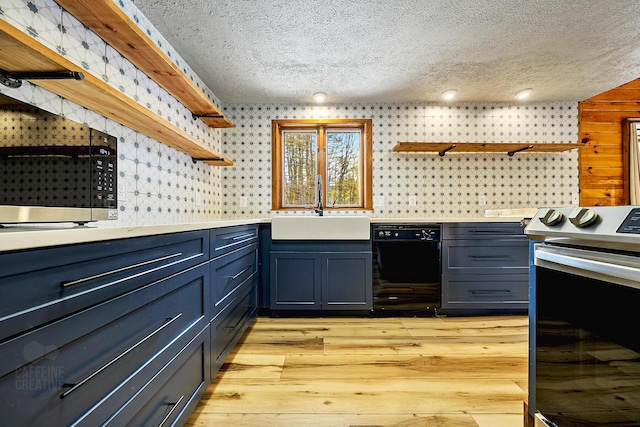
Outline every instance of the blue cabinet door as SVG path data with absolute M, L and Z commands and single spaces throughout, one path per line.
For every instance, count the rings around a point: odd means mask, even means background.
M 290 309 L 299 310 L 321 310 L 321 254 L 316 252 L 281 252 L 271 252 L 270 261 L 270 306 L 272 310 Z
M 326 310 L 372 310 L 372 253 L 344 252 L 346 253 L 322 253 L 322 308 Z

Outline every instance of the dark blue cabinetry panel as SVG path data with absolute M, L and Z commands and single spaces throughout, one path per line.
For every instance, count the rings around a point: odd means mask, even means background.
M 271 310 L 292 309 L 317 310 L 321 309 L 321 257 L 319 253 L 309 252 L 299 252 L 271 251 L 270 266 Z
M 210 363 L 210 374 L 212 378 L 222 366 L 226 357 L 244 333 L 257 312 L 258 288 L 258 225 L 247 225 L 211 230 L 211 251 L 214 256 L 210 263 L 212 282 L 211 290 Z
M 372 311 L 372 257 L 370 241 L 272 241 L 271 245 L 269 278 L 270 307 L 272 311 L 302 310 L 325 311 Z
M 370 253 L 328 253 L 322 255 L 322 304 L 323 308 L 332 310 L 347 309 L 355 309 L 372 310 L 372 259 Z
M 0 417 L 11 425 L 69 425 L 75 423 L 101 424 L 114 412 L 171 360 L 172 355 L 179 351 L 207 322 L 205 298 L 208 293 L 208 271 L 204 263 L 152 282 L 145 283 L 133 290 L 90 306 L 79 306 L 76 311 L 0 342 L 0 358 L 7 362 L 1 367 L 0 393 L 3 397 L 0 413 Z
M 204 392 L 210 380 L 246 330 L 257 310 L 258 254 L 258 227 L 251 225 L 2 253 L 0 257 L 0 291 L 5 295 L 0 303 L 0 420 L 8 425 L 161 425 L 182 425 Z
M 443 225 L 442 258 L 442 311 L 451 313 L 462 312 L 478 313 L 495 311 L 516 312 L 526 311 L 528 304 L 528 259 L 529 255 L 528 240 L 521 225 L 517 223 L 451 223 Z
M 87 306 L 94 305 L 208 260 L 209 256 L 209 240 L 207 231 L 194 232 L 64 246 L 1 254 L 0 259 L 0 293 L 3 297 L 0 306 L 0 341 L 16 334 L 59 318 Z
M 176 354 L 158 373 L 152 380 L 147 383 L 135 394 L 131 400 L 114 414 L 105 424 L 109 426 L 157 426 L 182 425 L 192 412 L 209 383 L 209 325 L 207 325 Z

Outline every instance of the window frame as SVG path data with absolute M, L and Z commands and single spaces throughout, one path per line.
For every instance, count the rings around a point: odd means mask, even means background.
M 303 207 L 299 206 L 288 207 L 283 205 L 283 148 L 282 131 L 298 130 L 303 131 L 314 130 L 318 131 L 318 157 L 317 162 L 318 172 L 323 178 L 322 188 L 323 196 L 327 194 L 326 163 L 326 129 L 332 130 L 359 129 L 362 133 L 360 156 L 361 172 L 361 204 L 357 206 L 341 206 L 333 208 L 327 204 L 326 195 L 323 200 L 323 209 L 327 211 L 334 210 L 372 210 L 373 203 L 372 178 L 372 119 L 286 119 L 282 120 L 272 120 L 272 210 L 313 210 L 316 206 Z

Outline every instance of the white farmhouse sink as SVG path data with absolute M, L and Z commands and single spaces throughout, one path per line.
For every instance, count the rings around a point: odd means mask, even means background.
M 370 219 L 366 216 L 307 216 L 277 216 L 271 219 L 271 225 L 272 239 L 277 240 L 368 240 L 370 236 Z

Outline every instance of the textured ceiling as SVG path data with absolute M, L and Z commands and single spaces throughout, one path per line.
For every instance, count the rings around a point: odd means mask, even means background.
M 222 102 L 311 102 L 313 92 L 326 92 L 328 103 L 359 102 L 440 102 L 440 94 L 451 87 L 458 90 L 456 101 L 493 102 L 512 101 L 516 91 L 529 87 L 534 89 L 531 101 L 580 101 L 640 77 L 640 0 L 259 0 L 132 0 Z

